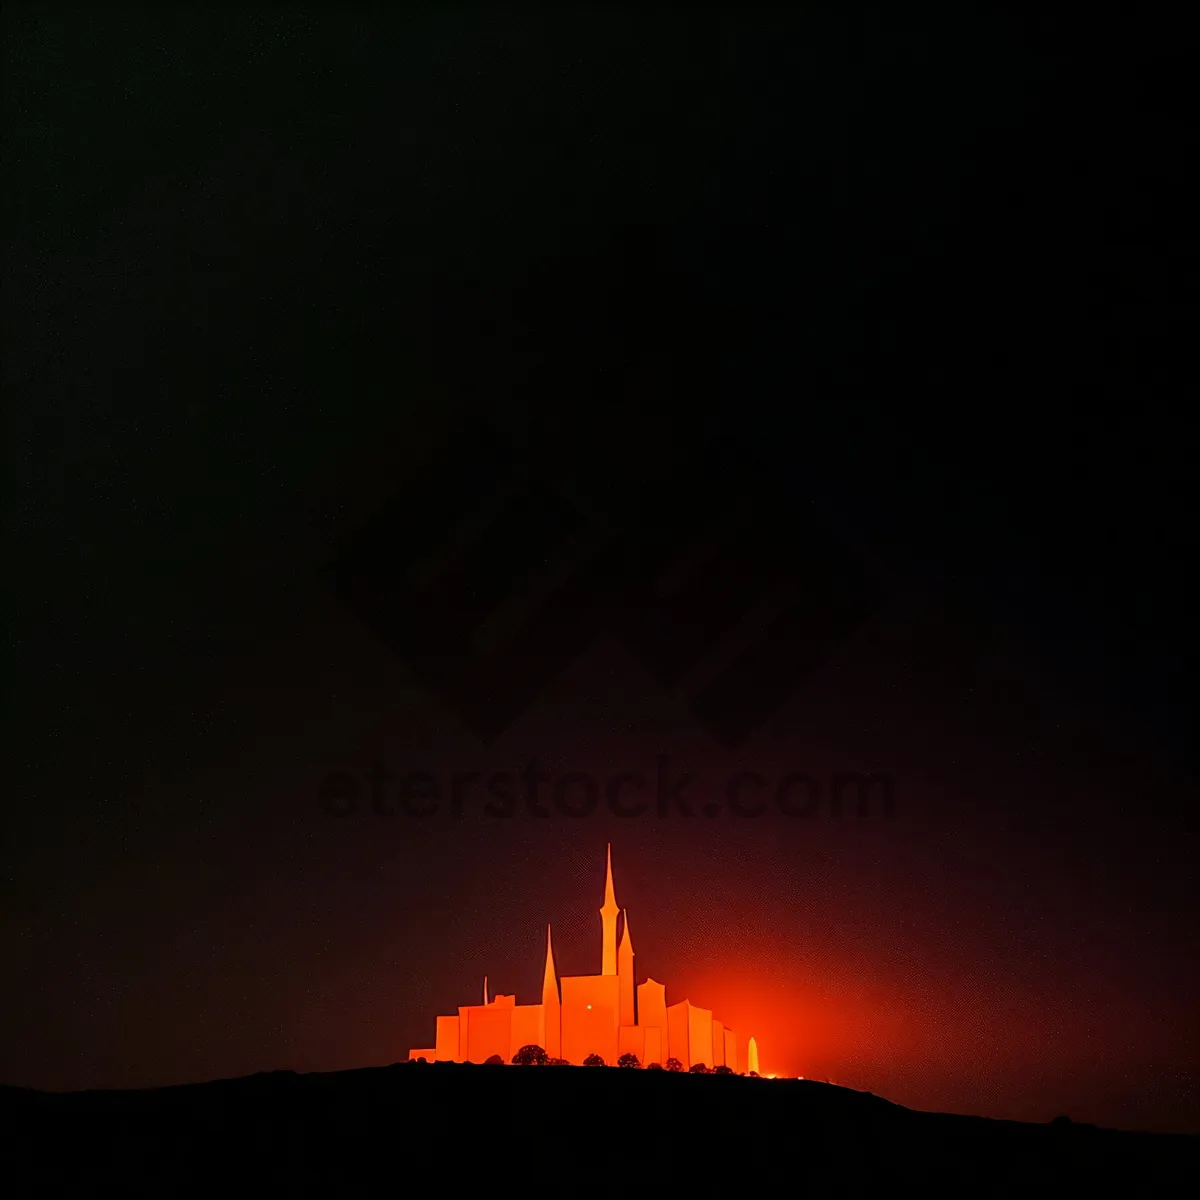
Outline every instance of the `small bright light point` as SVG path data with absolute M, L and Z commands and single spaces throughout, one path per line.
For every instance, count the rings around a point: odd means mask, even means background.
M 592 1009 L 592 1005 L 589 1004 L 586 1006 L 588 1010 L 591 1010 Z

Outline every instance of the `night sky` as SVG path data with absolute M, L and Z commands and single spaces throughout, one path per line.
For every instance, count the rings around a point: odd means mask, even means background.
M 223 12 L 208 17 L 7 7 L 6 120 L 14 217 L 6 295 L 5 391 L 10 403 L 7 593 L 13 616 L 0 920 L 0 1082 L 50 1089 L 164 1085 L 278 1069 L 329 1070 L 399 1061 L 483 985 L 536 1001 L 548 921 L 563 974 L 598 971 L 605 843 L 637 950 L 637 969 L 758 1040 L 763 1071 L 835 1080 L 909 1106 L 1045 1122 L 1057 1114 L 1126 1128 L 1200 1131 L 1192 676 L 1195 598 L 1186 403 L 1194 391 L 1193 200 L 1185 195 L 1184 62 L 1170 33 L 925 5 L 881 17 L 830 5 L 795 15 L 644 15 L 598 6 L 564 15 Z M 427 817 L 372 811 L 367 773 L 546 771 L 654 775 L 661 756 L 705 799 L 734 774 L 877 772 L 894 782 L 895 815 L 791 815 L 489 816 L 480 799 Z M 445 604 L 405 608 L 461 501 L 504 525 L 492 478 L 519 479 L 515 521 L 477 575 L 453 575 Z M 800 599 L 803 629 L 842 627 L 801 663 L 781 633 L 740 692 L 721 673 L 715 629 L 736 608 L 751 646 L 775 592 Z M 526 594 L 527 575 L 604 530 L 618 550 L 573 589 Z M 338 817 L 320 797 L 339 771 L 365 781 L 356 812 Z M 675 592 L 657 590 L 664 551 L 691 553 L 694 571 Z M 469 635 L 485 622 L 504 656 L 481 674 Z M 429 630 L 467 631 L 450 653 Z

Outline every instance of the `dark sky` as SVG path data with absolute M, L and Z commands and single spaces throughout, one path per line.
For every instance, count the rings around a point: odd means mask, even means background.
M 7 8 L 5 105 L 14 205 L 3 358 L 10 415 L 7 577 L 14 643 L 9 700 L 12 774 L 2 842 L 3 1082 L 58 1089 L 165 1084 L 279 1068 L 326 1070 L 393 1061 L 431 1040 L 434 1015 L 476 998 L 485 971 L 496 989 L 536 1000 L 547 920 L 567 974 L 597 970 L 604 843 L 613 841 L 619 901 L 628 906 L 639 968 L 759 1041 L 764 1070 L 834 1079 L 908 1105 L 1038 1121 L 1058 1114 L 1134 1128 L 1199 1130 L 1193 725 L 1192 459 L 1184 406 L 1195 385 L 1186 282 L 1194 265 L 1194 215 L 1185 191 L 1184 64 L 1169 33 L 926 5 L 869 17 L 832 4 L 791 15 L 642 15 L 599 7 L 537 18 L 491 13 L 113 12 Z M 330 773 L 514 771 L 536 758 L 550 774 L 653 771 L 659 755 L 717 797 L 735 772 L 886 773 L 895 785 L 895 817 L 588 816 L 378 815 L 329 816 L 318 797 Z M 810 662 L 779 632 L 736 689 L 715 661 L 721 615 L 751 613 L 738 636 L 752 646 L 773 589 L 800 601 L 800 630 L 833 629 Z M 460 507 L 482 506 L 492 556 L 432 607 L 411 606 L 419 541 L 436 557 Z M 583 554 L 598 529 L 618 550 L 540 601 L 520 589 L 566 545 Z M 690 546 L 698 572 L 664 600 L 655 573 Z M 488 620 L 501 654 L 481 669 L 465 632 Z M 489 487 L 518 478 L 513 529 Z

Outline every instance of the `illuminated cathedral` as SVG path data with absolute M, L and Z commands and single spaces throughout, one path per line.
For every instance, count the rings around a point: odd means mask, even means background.
M 437 1016 L 435 1047 L 410 1050 L 410 1060 L 483 1063 L 496 1056 L 508 1064 L 520 1048 L 536 1044 L 551 1058 L 579 1065 L 595 1054 L 607 1065 L 615 1065 L 625 1055 L 634 1055 L 642 1066 L 677 1059 L 685 1071 L 699 1064 L 758 1072 L 757 1046 L 751 1037 L 745 1063 L 739 1063 L 736 1034 L 713 1017 L 712 1011 L 694 1006 L 686 999 L 668 1007 L 664 984 L 648 979 L 637 985 L 628 915 L 617 907 L 609 847 L 604 903 L 600 910 L 602 930 L 601 973 L 593 975 L 557 977 L 549 928 L 541 1003 L 520 1005 L 512 995 L 489 996 L 485 977 L 482 1004 L 460 1006 L 456 1015 Z

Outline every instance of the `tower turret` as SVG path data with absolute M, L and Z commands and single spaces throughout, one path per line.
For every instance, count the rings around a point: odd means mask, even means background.
M 624 1026 L 632 1026 L 636 1024 L 634 955 L 627 912 L 623 911 L 623 926 L 618 951 L 619 1003 L 619 1023 Z

